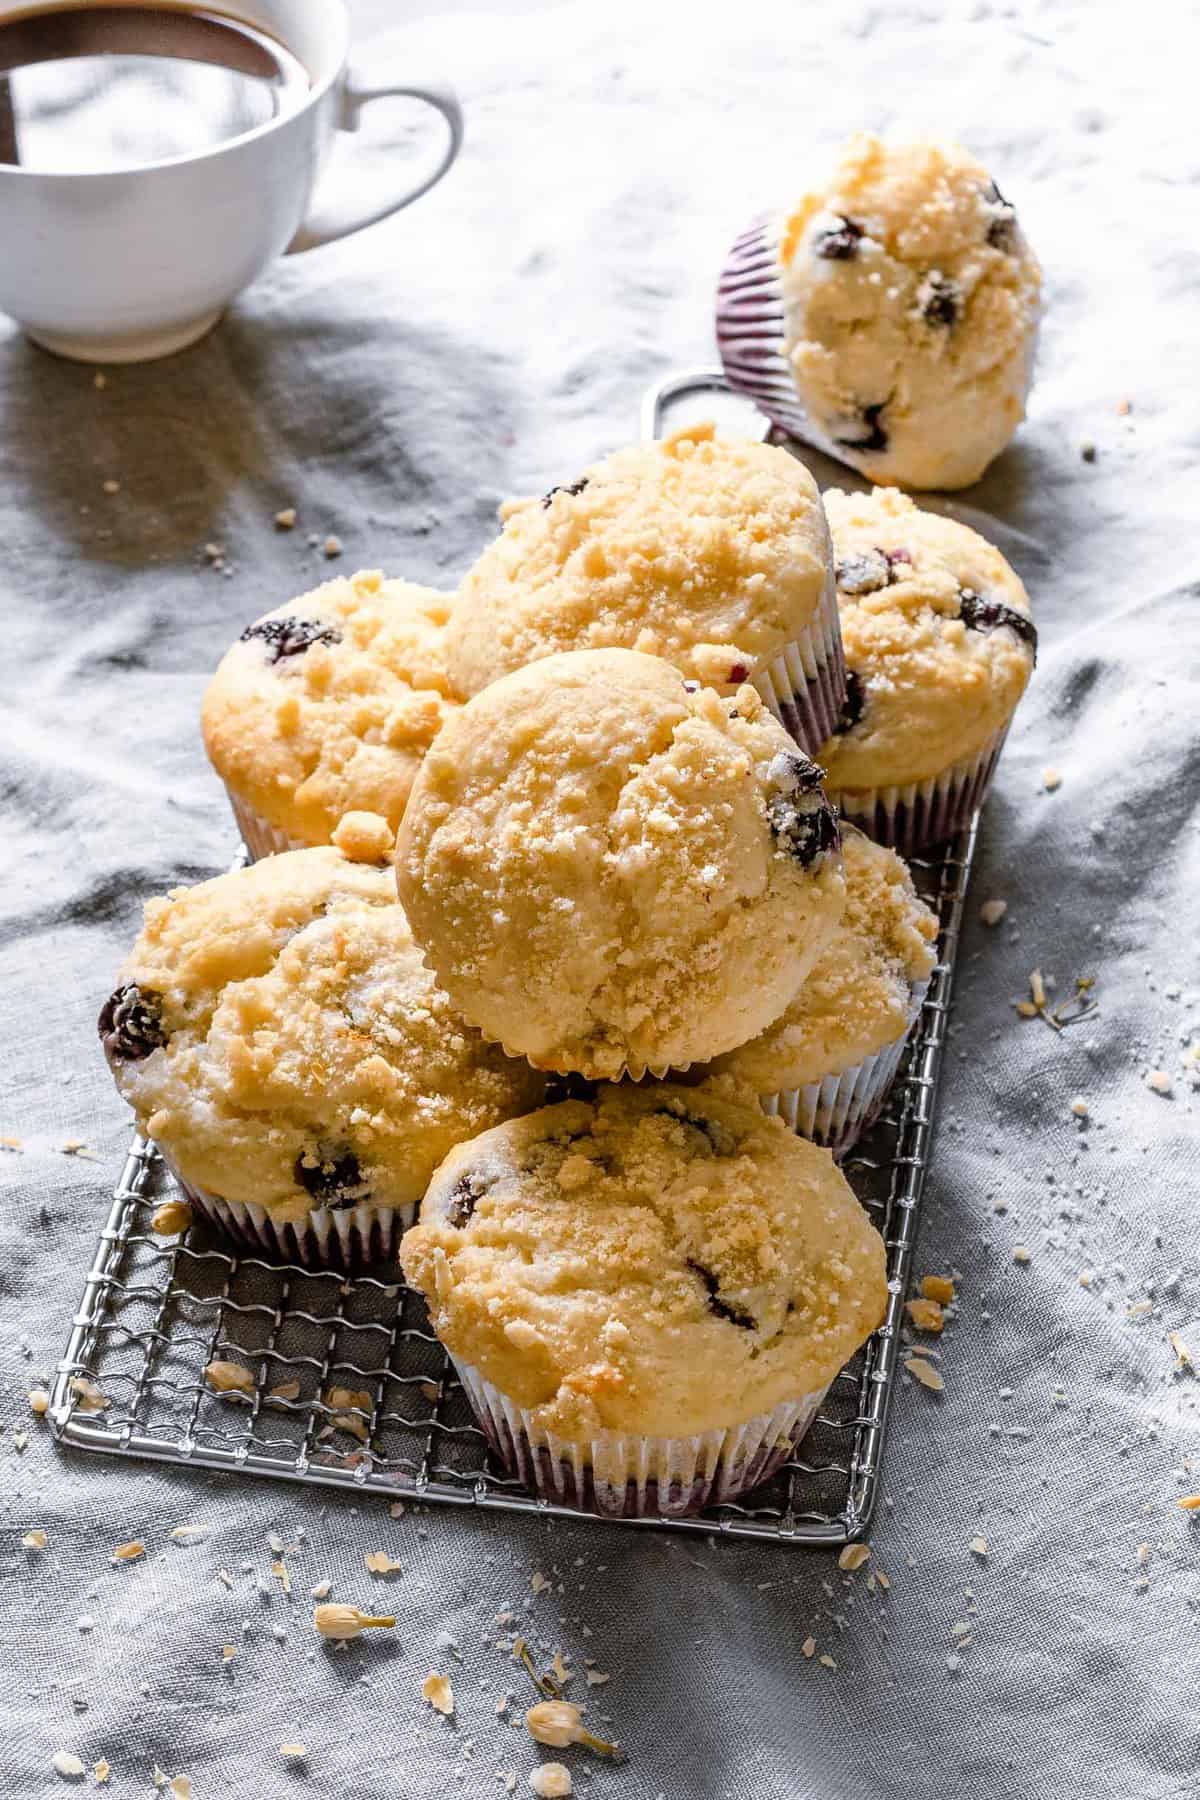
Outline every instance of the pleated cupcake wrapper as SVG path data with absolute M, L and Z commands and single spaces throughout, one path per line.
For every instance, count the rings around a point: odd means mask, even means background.
M 693 1066 L 692 1062 L 672 1063 L 648 1063 L 636 1061 L 622 1063 L 615 1072 L 604 1076 L 585 1077 L 578 1071 L 548 1070 L 525 1053 L 498 1039 L 488 1038 L 489 1042 L 495 1043 L 508 1058 L 527 1064 L 552 1080 L 556 1075 L 562 1078 L 571 1073 L 580 1074 L 581 1079 L 615 1083 L 627 1080 L 638 1083 L 649 1077 L 656 1080 L 666 1079 L 674 1074 L 682 1074 Z M 426 959 L 425 966 L 431 967 Z
M 937 776 L 907 785 L 848 790 L 828 790 L 830 800 L 871 838 L 909 857 L 960 832 L 986 797 L 1007 735 L 1007 724 L 974 755 L 959 760 Z
M 164 1156 L 165 1162 L 192 1207 L 220 1231 L 246 1247 L 310 1267 L 345 1268 L 370 1262 L 389 1261 L 396 1255 L 403 1232 L 415 1220 L 416 1204 L 399 1209 L 384 1208 L 363 1203 L 346 1209 L 314 1208 L 300 1221 L 278 1222 L 260 1205 L 228 1201 L 194 1185 Z
M 806 753 L 813 756 L 833 734 L 846 697 L 847 683 L 834 578 L 832 546 L 826 541 L 827 573 L 820 605 L 806 630 L 751 677 L 752 683 L 767 706 Z
M 290 835 L 271 823 L 227 789 L 237 826 L 253 861 L 288 851 L 310 847 L 307 840 Z
M 800 1086 L 758 1096 L 765 1113 L 783 1118 L 794 1131 L 829 1149 L 837 1159 L 845 1156 L 882 1110 L 913 1029 L 920 1015 L 929 984 L 928 978 L 913 987 L 907 1022 L 901 1035 L 889 1045 L 846 1070 Z
M 829 1388 L 784 1402 L 768 1412 L 732 1426 L 682 1438 L 605 1432 L 587 1441 L 568 1440 L 537 1425 L 530 1412 L 519 1407 L 472 1366 L 450 1356 L 488 1443 L 507 1469 L 543 1500 L 610 1517 L 671 1517 L 725 1502 L 770 1477 L 790 1457 L 815 1418 Z
M 716 336 L 723 367 L 731 387 L 747 395 L 768 418 L 790 436 L 806 441 L 832 458 L 855 466 L 857 458 L 854 446 L 835 442 L 813 421 L 800 400 L 792 369 L 784 351 L 786 332 L 785 306 L 775 229 L 770 213 L 757 217 L 735 241 L 719 278 L 716 314 Z

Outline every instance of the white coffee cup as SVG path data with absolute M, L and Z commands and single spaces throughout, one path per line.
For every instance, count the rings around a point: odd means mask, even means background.
M 202 152 L 120 172 L 54 173 L 0 164 L 0 310 L 12 316 L 37 343 L 60 355 L 92 362 L 135 362 L 171 354 L 204 335 L 226 307 L 280 253 L 308 250 L 360 230 L 411 203 L 441 178 L 459 153 L 463 127 L 460 103 L 447 83 L 406 78 L 358 80 L 348 66 L 350 24 L 344 0 L 221 0 L 210 9 L 271 35 L 298 58 L 310 75 L 311 89 L 299 108 Z M 355 131 L 363 107 L 382 96 L 408 96 L 434 106 L 449 128 L 445 146 L 397 195 L 354 207 L 309 207 L 336 131 Z M 0 21 L 32 11 L 29 0 L 0 0 Z

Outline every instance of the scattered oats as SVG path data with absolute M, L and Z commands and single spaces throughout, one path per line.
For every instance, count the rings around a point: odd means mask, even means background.
M 540 1800 L 564 1800 L 573 1793 L 571 1776 L 565 1765 L 557 1762 L 548 1762 L 537 1767 L 529 1774 L 529 1787 Z
M 1090 1288 L 1093 1280 L 1093 1272 L 1089 1269 L 1085 1269 L 1080 1271 L 1078 1278 L 1079 1285 L 1085 1288 Z
M 120 492 L 120 481 L 109 477 L 102 484 L 103 493 L 110 495 L 114 495 Z
M 455 1709 L 455 1700 L 452 1687 L 448 1677 L 435 1671 L 431 1671 L 422 1682 L 420 1690 L 423 1698 L 436 1710 L 444 1716 L 451 1716 Z
M 290 1597 L 292 1586 L 290 1576 L 285 1564 L 280 1558 L 271 1562 L 271 1573 L 280 1581 L 283 1592 Z
M 1129 1305 L 1126 1310 L 1126 1316 L 1131 1318 L 1145 1316 L 1153 1311 L 1153 1302 L 1148 1297 Z
M 535 1571 L 531 1577 L 531 1589 L 534 1594 L 538 1594 L 545 1590 L 549 1585 L 548 1581 L 541 1571 Z
M 277 529 L 286 531 L 293 529 L 297 521 L 297 512 L 295 507 L 290 506 L 277 512 L 274 516 L 274 523 Z
M 199 1543 L 206 1540 L 209 1528 L 203 1524 L 182 1524 L 172 1529 L 169 1534 L 171 1539 L 181 1544 L 188 1545 Z
M 1182 1510 L 1189 1511 L 1200 1511 L 1200 1494 L 1193 1494 L 1195 1495 L 1185 1496 L 1180 1498 L 1177 1503 Z
M 957 1652 L 951 1652 L 946 1655 L 945 1663 L 947 1670 L 953 1674 L 960 1672 L 963 1666 L 963 1659 Z
M 837 1665 L 834 1659 L 827 1653 L 822 1653 L 818 1659 L 820 1664 L 831 1669 L 836 1669 Z
M 69 1779 L 75 1779 L 83 1776 L 85 1772 L 85 1766 L 81 1758 L 74 1754 L 60 1749 L 54 1753 L 52 1759 L 52 1765 L 56 1773 L 62 1777 Z
M 166 1236 L 181 1235 L 189 1229 L 193 1221 L 192 1210 L 186 1201 L 179 1199 L 169 1199 L 157 1207 L 151 1218 L 151 1227 L 157 1234 Z
M 1022 1265 L 1030 1263 L 1031 1259 L 1031 1254 L 1028 1248 L 1023 1245 L 1017 1245 L 1014 1249 L 1012 1255 L 1012 1260 L 1016 1263 Z
M 1072 1100 L 1070 1110 L 1078 1118 L 1087 1118 L 1089 1115 L 1089 1106 L 1087 1101 L 1081 1096 L 1077 1096 Z
M 811 1659 L 815 1653 L 816 1647 L 816 1641 L 814 1637 L 810 1635 L 804 1641 L 801 1647 L 802 1653 L 805 1658 Z
M 1040 969 L 1033 969 L 1029 978 L 1032 1001 L 1036 1009 L 1040 1010 L 1044 1009 L 1046 1001 L 1046 992 L 1043 978 Z
M 222 1645 L 221 1655 L 222 1661 L 222 1666 L 227 1668 L 236 1657 L 236 1646 L 230 1644 Z
M 944 1323 L 944 1317 L 941 1306 L 935 1301 L 924 1297 L 917 1297 L 906 1301 L 906 1307 L 913 1325 L 919 1330 L 934 1333 L 941 1333 Z
M 22 1546 L 27 1550 L 40 1553 L 48 1547 L 48 1534 L 44 1528 L 35 1528 L 26 1532 L 21 1539 Z
M 108 1782 L 111 1771 L 111 1766 L 106 1759 L 102 1757 L 93 1766 L 93 1776 L 97 1785 L 103 1785 Z
M 876 1569 L 875 1573 L 879 1586 L 885 1591 L 889 1590 L 891 1585 L 889 1577 L 881 1570 Z
M 838 1566 L 843 1570 L 852 1572 L 860 1568 L 869 1560 L 871 1553 L 870 1547 L 862 1543 L 852 1543 L 847 1545 L 841 1550 L 838 1560 Z
M 267 1401 L 292 1401 L 297 1399 L 301 1392 L 301 1384 L 299 1380 L 292 1379 L 277 1384 L 268 1390 L 266 1397 Z
M 1145 1079 L 1146 1085 L 1153 1091 L 1164 1096 L 1171 1096 L 1171 1080 L 1169 1074 L 1160 1068 L 1149 1071 Z
M 29 1441 L 27 1433 L 22 1430 L 17 1430 L 14 1434 L 13 1440 L 14 1448 L 18 1453 L 23 1453 L 27 1446 Z
M 136 1561 L 145 1555 L 145 1546 L 143 1542 L 134 1540 L 115 1547 L 111 1555 L 111 1561 L 115 1564 Z
M 955 1284 L 950 1277 L 935 1275 L 925 1275 L 921 1281 L 921 1292 L 924 1297 L 944 1306 L 953 1302 L 955 1298 Z
M 939 1371 L 928 1362 L 917 1356 L 909 1356 L 905 1361 L 905 1367 L 911 1376 L 927 1388 L 934 1391 L 943 1391 L 944 1381 Z
M 586 1668 L 585 1673 L 586 1684 L 589 1688 L 606 1684 L 611 1678 L 609 1673 L 593 1668 Z
M 82 1633 L 87 1633 L 91 1631 L 95 1628 L 95 1620 L 93 1616 L 89 1615 L 82 1615 L 77 1618 L 77 1629 Z
M 43 1388 L 36 1388 L 28 1391 L 27 1398 L 30 1409 L 35 1415 L 40 1417 L 45 1416 L 49 1409 L 51 1397 L 49 1391 Z
M 389 1505 L 389 1516 L 396 1518 L 402 1518 L 405 1514 L 405 1507 L 403 1502 L 399 1501 L 395 1501 Z
M 573 1673 L 567 1666 L 560 1651 L 556 1651 L 551 1661 L 550 1668 L 554 1677 L 560 1685 L 564 1685 L 572 1679 Z
M 1150 1561 L 1151 1553 L 1151 1546 L 1147 1543 L 1138 1544 L 1136 1553 L 1139 1564 L 1145 1565 Z
M 70 1389 L 78 1398 L 77 1411 L 86 1414 L 93 1414 L 107 1410 L 111 1404 L 111 1400 L 88 1376 L 76 1375 L 70 1379 Z
M 168 1782 L 168 1788 L 174 1800 L 192 1800 L 192 1786 L 190 1777 L 186 1775 L 177 1775 Z
M 979 911 L 982 922 L 989 927 L 998 924 L 1004 917 L 1007 911 L 1007 902 L 1002 899 L 996 898 L 985 901 L 980 907 Z
M 252 1372 L 244 1366 L 228 1360 L 217 1359 L 207 1365 L 203 1371 L 203 1376 L 211 1390 L 219 1394 L 231 1394 L 247 1396 L 253 1392 L 254 1380 Z
M 367 1391 L 335 1386 L 327 1390 L 324 1396 L 324 1403 L 332 1412 L 331 1425 L 358 1438 L 365 1444 L 369 1438 L 369 1427 L 366 1419 L 358 1415 L 365 1414 L 369 1416 L 372 1410 L 372 1395 Z
M 324 1600 L 329 1596 L 333 1582 L 329 1579 L 324 1579 L 310 1588 L 310 1597 L 319 1600 Z
M 1052 767 L 1045 767 L 1042 772 L 1043 789 L 1051 793 L 1060 787 L 1063 779 L 1060 771 Z
M 1169 1336 L 1169 1342 L 1177 1360 L 1178 1366 L 1183 1369 L 1195 1370 L 1197 1365 L 1192 1351 L 1177 1332 L 1171 1332 Z
M 342 553 L 343 546 L 339 536 L 331 533 L 325 539 L 322 547 L 324 555 L 328 558 L 335 558 Z
M 273 1532 L 268 1534 L 268 1546 L 274 1555 L 281 1556 L 284 1552 L 284 1545 L 280 1536 Z
M 232 1575 L 225 1568 L 219 1568 L 216 1572 L 216 1577 L 227 1588 L 232 1589 L 234 1585 Z
M 377 1575 L 385 1575 L 401 1572 L 401 1562 L 390 1557 L 386 1552 L 368 1552 L 364 1554 L 365 1566 L 370 1573 Z
M 1022 1018 L 1033 1018 L 1038 1016 L 1038 1008 L 1031 1002 L 1027 1000 L 1021 1000 L 1014 1003 L 1015 1009 Z
M 969 1548 L 973 1554 L 982 1559 L 986 1559 L 989 1554 L 989 1547 L 988 1540 L 982 1536 L 974 1536 L 969 1543 Z
M 279 1754 L 286 1760 L 302 1760 L 307 1757 L 307 1749 L 303 1743 L 291 1742 L 280 1745 Z
M 318 1635 L 329 1639 L 344 1640 L 356 1638 L 365 1630 L 371 1628 L 393 1628 L 396 1622 L 394 1615 L 374 1616 L 362 1612 L 353 1605 L 344 1603 L 333 1603 L 316 1606 L 313 1617 L 314 1627 Z

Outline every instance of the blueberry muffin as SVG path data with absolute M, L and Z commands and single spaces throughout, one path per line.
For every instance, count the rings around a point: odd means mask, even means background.
M 829 1155 L 750 1104 L 699 1088 L 602 1086 L 590 1100 L 567 1100 L 497 1128 L 456 1149 L 438 1171 L 400 1253 L 406 1277 L 428 1300 L 431 1318 L 495 1452 L 525 1483 L 546 1498 L 614 1514 L 678 1513 L 730 1498 L 772 1473 L 802 1438 L 834 1377 L 883 1317 L 887 1298 L 884 1245 Z
M 251 624 L 225 655 L 204 696 L 203 731 L 209 757 L 226 786 L 245 842 L 253 855 L 329 843 L 341 816 L 354 809 L 380 814 L 397 830 L 421 758 L 453 708 L 445 662 L 445 632 L 453 601 L 445 594 L 367 572 L 329 582 Z
M 507 1059 L 461 1023 L 423 964 L 396 899 L 390 866 L 355 862 L 331 846 L 283 854 L 147 903 L 144 928 L 99 1019 L 100 1036 L 119 1089 L 199 1210 L 235 1237 L 315 1263 L 392 1253 L 436 1166 L 456 1143 L 540 1102 L 545 1085 L 528 1066 Z
M 748 392 L 779 425 L 875 480 L 918 488 L 959 488 L 976 481 L 1009 441 L 1024 415 L 1040 315 L 1041 270 L 1010 205 L 982 165 L 959 145 L 937 142 L 891 143 L 860 133 L 843 148 L 831 171 L 788 211 L 758 220 L 737 242 L 720 281 L 717 330 L 726 370 L 734 386 Z
M 418 775 L 397 845 L 398 887 L 418 942 L 456 1007 L 486 1035 L 541 1068 L 607 1078 L 662 1070 L 721 1054 L 760 1031 L 792 998 L 841 917 L 844 891 L 836 817 L 821 791 L 819 770 L 801 753 L 748 684 L 729 699 L 699 688 L 664 661 L 623 649 L 548 657 L 487 687 L 449 720 Z
M 1024 585 L 1002 555 L 967 525 L 919 509 L 894 488 L 853 495 L 832 488 L 824 496 L 835 544 L 835 567 L 848 669 L 848 697 L 835 733 L 819 752 L 829 791 L 847 815 L 872 836 L 908 855 L 961 829 L 985 797 L 1010 721 L 1034 667 L 1037 638 Z
M 750 680 L 800 743 L 810 752 L 831 730 L 844 690 L 827 529 L 816 486 L 809 472 L 788 452 L 755 441 L 717 436 L 711 423 L 691 425 L 658 442 L 620 450 L 544 496 L 508 503 L 503 531 L 468 572 L 447 634 L 450 671 L 457 693 L 472 696 L 498 677 L 555 652 L 618 647 L 660 656 L 706 686 L 729 692 Z
M 907 867 L 896 854 L 847 825 L 842 833 L 847 905 L 841 921 L 794 1001 L 761 1035 L 711 1064 L 706 1072 L 756 1093 L 766 1111 L 780 1114 L 794 1128 L 842 1156 L 877 1115 L 894 1078 L 908 1036 L 919 1012 L 934 963 L 937 917 L 918 895 Z

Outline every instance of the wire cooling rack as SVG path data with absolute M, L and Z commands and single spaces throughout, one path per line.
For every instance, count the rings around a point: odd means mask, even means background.
M 137 1136 L 119 1178 L 53 1387 L 48 1418 L 58 1441 L 86 1450 L 299 1481 L 422 1501 L 574 1516 L 570 1509 L 533 1498 L 493 1460 L 417 1295 L 405 1288 L 397 1267 L 356 1274 L 315 1271 L 236 1251 L 200 1224 L 172 1242 L 153 1233 L 150 1216 L 170 1183 L 155 1149 Z M 684 1519 L 619 1521 L 639 1529 L 663 1528 L 805 1545 L 840 1545 L 866 1533 L 875 1503 L 933 1121 L 959 935 L 978 819 L 958 839 L 911 864 L 915 882 L 939 918 L 938 960 L 913 1041 L 884 1113 L 842 1166 L 886 1242 L 889 1298 L 885 1321 L 834 1384 L 798 1452 L 771 1480 L 736 1501 Z M 696 370 L 663 383 L 646 399 L 645 436 L 657 436 L 665 406 L 678 394 L 723 386 L 719 376 Z M 212 1361 L 233 1361 L 251 1372 L 249 1392 L 222 1395 L 212 1391 L 202 1372 Z

